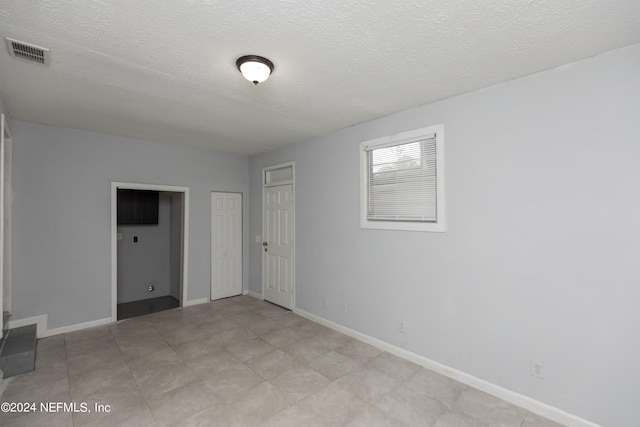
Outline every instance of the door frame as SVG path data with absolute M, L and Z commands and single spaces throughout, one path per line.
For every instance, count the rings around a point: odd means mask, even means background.
M 215 228 L 214 219 L 214 210 L 213 206 L 214 198 L 214 194 L 236 194 L 240 196 L 240 272 L 240 290 L 238 295 L 242 295 L 243 291 L 244 248 L 244 238 L 243 234 L 244 216 L 244 196 L 242 192 L 222 191 L 212 191 L 210 204 L 211 210 L 210 217 L 210 223 L 211 227 L 210 234 L 210 291 L 209 301 L 213 301 L 214 264 L 213 259 L 214 232 Z
M 181 193 L 183 194 L 182 219 L 181 277 L 180 292 L 180 307 L 188 306 L 186 299 L 188 286 L 188 274 L 189 222 L 189 187 L 121 182 L 112 182 L 111 185 L 111 320 L 116 323 L 117 319 L 117 189 L 148 190 Z
M 262 183 L 262 210 L 261 215 L 262 231 L 261 233 L 264 237 L 266 208 L 265 191 L 267 188 L 285 185 L 291 185 L 293 201 L 291 213 L 292 218 L 291 223 L 291 241 L 292 245 L 291 262 L 291 282 L 292 292 L 291 309 L 293 310 L 296 306 L 296 292 L 295 259 L 296 250 L 295 249 L 295 207 L 296 203 L 295 180 L 295 161 L 291 161 L 262 168 L 262 173 L 261 177 Z M 291 179 L 279 180 L 273 180 L 269 179 L 269 173 L 275 170 L 288 168 L 291 167 L 292 171 Z M 262 292 L 261 297 L 264 301 L 264 293 L 267 279 L 264 275 L 265 267 L 265 258 L 262 246 L 260 247 L 261 259 L 261 264 Z
M 7 118 L 8 116 L 3 113 L 0 116 L 0 137 L 1 141 L 0 152 L 0 262 L 0 340 L 2 339 L 4 328 L 4 311 L 11 313 L 12 309 L 11 299 L 12 289 L 11 260 L 12 236 L 12 178 L 12 135 Z

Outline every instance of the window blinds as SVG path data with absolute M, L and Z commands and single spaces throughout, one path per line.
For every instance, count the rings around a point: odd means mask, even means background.
M 367 164 L 367 220 L 437 222 L 436 153 L 436 135 L 430 135 L 422 138 L 373 147 L 365 147 Z

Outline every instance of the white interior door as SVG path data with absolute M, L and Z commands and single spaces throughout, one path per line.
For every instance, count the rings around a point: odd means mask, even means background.
M 264 299 L 289 309 L 293 309 L 293 219 L 293 188 L 291 184 L 283 185 L 264 188 L 263 225 L 263 287 Z
M 211 226 L 212 233 L 211 238 L 211 300 L 242 294 L 242 195 L 238 193 L 213 192 L 211 202 L 212 213 Z

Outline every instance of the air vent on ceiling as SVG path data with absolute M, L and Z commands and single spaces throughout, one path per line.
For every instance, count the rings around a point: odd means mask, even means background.
M 45 65 L 49 65 L 49 49 L 12 39 L 7 37 L 6 39 L 9 52 L 12 56 L 20 58 Z

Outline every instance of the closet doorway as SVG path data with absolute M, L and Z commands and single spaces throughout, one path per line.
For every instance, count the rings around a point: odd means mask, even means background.
M 113 182 L 111 189 L 112 291 L 111 305 L 112 321 L 120 320 L 154 312 L 186 305 L 187 286 L 188 234 L 188 187 L 182 187 L 146 184 Z

